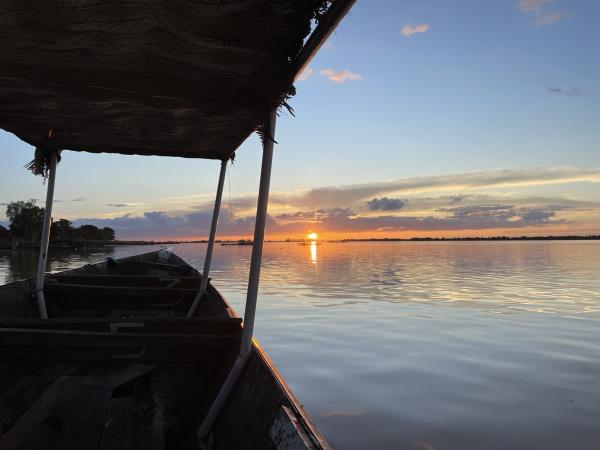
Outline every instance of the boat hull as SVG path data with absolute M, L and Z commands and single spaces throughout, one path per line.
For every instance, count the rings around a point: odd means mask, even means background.
M 0 287 L 0 382 L 4 389 L 0 396 L 0 448 L 189 449 L 198 448 L 196 432 L 239 353 L 242 323 L 224 297 L 211 285 L 194 319 L 185 319 L 185 314 L 200 284 L 201 275 L 173 253 L 162 251 L 90 265 L 48 276 L 45 291 L 50 319 L 38 320 L 33 281 L 27 280 Z M 254 340 L 251 354 L 236 384 L 203 445 L 216 449 L 330 448 L 262 348 Z

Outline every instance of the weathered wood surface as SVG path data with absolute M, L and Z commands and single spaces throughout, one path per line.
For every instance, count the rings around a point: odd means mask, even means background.
M 77 377 L 64 377 L 52 385 L 20 420 L 0 439 L 0 448 L 5 450 L 64 449 L 96 450 L 101 433 L 104 426 L 104 419 L 112 391 L 109 386 L 80 383 Z
M 193 276 L 198 274 L 187 264 L 177 264 L 152 261 L 138 260 L 130 260 L 126 259 L 124 262 L 119 261 L 115 268 L 109 268 L 109 274 L 133 275 L 158 276 L 156 277 L 177 275 L 182 276 Z
M 204 317 L 187 319 L 182 317 L 165 319 L 159 318 L 105 318 L 91 317 L 89 318 L 58 318 L 40 319 L 30 318 L 22 319 L 18 318 L 6 319 L 0 318 L 0 328 L 20 328 L 44 330 L 71 330 L 128 333 L 134 333 L 204 335 L 237 335 L 241 329 L 241 318 L 220 318 Z
M 0 396 L 0 437 L 14 426 L 54 382 L 65 375 L 78 378 L 78 384 L 102 386 L 113 390 L 108 401 L 101 440 L 97 444 L 99 449 L 195 449 L 195 435 L 197 428 L 232 364 L 239 346 L 240 319 L 230 319 L 236 313 L 213 286 L 208 286 L 209 295 L 201 311 L 204 317 L 187 320 L 183 318 L 154 319 L 134 316 L 181 314 L 181 310 L 161 308 L 139 309 L 142 301 L 137 302 L 138 309 L 126 310 L 109 296 L 102 296 L 109 309 L 87 309 L 85 314 L 110 316 L 129 314 L 133 317 L 84 317 L 54 318 L 44 321 L 34 318 L 0 319 L 0 385 L 7 389 Z M 286 405 L 299 428 L 316 448 L 329 448 L 264 352 L 257 345 L 239 383 L 214 427 L 215 448 L 275 448 L 274 439 L 281 444 L 281 434 L 272 434 L 281 407 Z M 181 270 L 181 260 L 172 254 L 167 261 L 171 268 L 149 269 L 143 261 L 162 264 L 153 253 L 126 259 L 140 272 L 129 274 L 138 277 L 156 269 L 170 276 Z M 95 276 L 111 275 L 107 263 L 70 270 L 67 275 Z M 35 304 L 30 289 L 24 284 L 10 292 L 20 292 L 20 301 Z M 113 427 L 123 417 L 129 417 L 129 424 Z M 84 310 L 68 308 L 63 313 L 76 314 Z M 188 266 L 187 271 L 198 281 L 198 273 Z M 211 338 L 217 343 L 229 342 L 224 346 L 212 347 Z M 0 312 L 2 316 L 2 294 L 5 288 L 0 286 Z M 115 351 L 128 359 L 113 358 Z M 61 360 L 78 362 L 71 364 L 60 364 Z
M 10 429 L 13 425 L 31 406 L 56 379 L 73 372 L 79 368 L 79 364 L 48 364 L 44 365 L 40 363 L 12 363 L 3 360 L 0 364 L 0 384 L 3 388 L 0 392 L 0 436 Z
M 244 369 L 240 378 L 222 412 L 215 422 L 213 429 L 216 448 L 257 449 L 255 448 L 276 450 L 277 447 L 271 436 L 271 430 L 277 419 L 281 406 L 286 406 L 290 412 L 297 420 L 297 424 L 305 433 L 304 437 L 308 438 L 313 448 L 327 450 L 331 448 L 321 435 L 266 354 L 258 345 L 254 342 L 251 356 Z
M 109 366 L 93 369 L 80 369 L 77 374 L 63 376 L 54 381 L 32 405 L 28 411 L 21 415 L 0 440 L 0 448 L 12 450 L 63 449 L 97 449 L 106 426 L 107 411 L 115 399 L 110 399 L 117 389 L 128 389 L 129 383 L 138 382 L 154 370 L 153 366 L 139 365 Z M 148 414 L 157 415 L 152 405 L 139 405 L 140 400 L 125 396 L 123 400 L 135 405 L 128 417 L 124 417 L 126 424 L 136 420 L 143 422 Z M 124 394 L 134 397 L 140 389 L 134 387 Z M 159 427 L 160 437 L 153 436 L 157 442 L 163 441 L 162 422 Z M 131 446 L 126 448 L 144 448 Z M 148 446 L 146 448 L 162 448 Z
M 0 353 L 4 361 L 15 361 L 90 362 L 130 361 L 151 362 L 198 362 L 215 357 L 220 350 L 236 345 L 239 334 L 194 334 L 187 335 L 95 332 L 67 330 L 49 330 L 10 328 L 0 328 Z
M 61 295 L 65 294 L 74 295 L 88 295 L 93 294 L 97 296 L 125 296 L 150 297 L 173 297 L 179 295 L 195 295 L 198 289 L 157 287 L 135 286 L 124 286 L 84 284 L 62 283 L 51 283 L 44 286 L 44 292 L 51 294 Z
M 86 274 L 82 275 L 74 275 L 51 275 L 46 278 L 46 284 L 60 283 L 67 284 L 100 285 L 144 287 L 161 287 L 196 288 L 200 286 L 200 277 L 169 275 L 161 277 L 117 274 L 93 275 Z
M 70 309 L 159 309 L 187 310 L 197 293 L 197 289 L 121 286 L 82 285 L 63 283 L 45 284 L 44 292 L 48 300 L 48 307 L 50 316 L 63 315 L 61 310 Z M 56 312 L 52 309 L 55 304 L 60 310 Z

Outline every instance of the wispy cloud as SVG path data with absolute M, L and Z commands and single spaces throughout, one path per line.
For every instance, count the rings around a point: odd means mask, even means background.
M 514 187 L 539 186 L 577 182 L 589 182 L 600 183 L 600 169 L 588 168 L 548 168 L 550 169 L 497 170 L 448 175 L 408 178 L 372 183 L 353 185 L 322 187 L 291 195 L 283 195 L 279 200 L 285 203 L 315 207 L 329 207 L 351 205 L 379 196 L 401 193 L 406 194 L 419 194 L 438 191 L 461 191 L 483 189 Z M 274 193 L 273 198 L 277 201 L 278 194 Z
M 326 77 L 333 82 L 339 84 L 344 83 L 350 81 L 355 81 L 363 79 L 362 75 L 358 73 L 349 71 L 348 69 L 344 69 L 339 71 L 335 71 L 335 69 L 327 68 L 320 71 L 320 74 Z
M 583 95 L 583 91 L 580 89 L 575 87 L 570 89 L 565 89 L 554 87 L 553 88 L 549 88 L 548 91 L 549 92 L 553 94 L 566 96 L 573 97 L 577 97 Z
M 538 26 L 546 26 L 554 24 L 565 17 L 565 14 L 555 11 L 545 11 L 545 6 L 554 2 L 554 0 L 518 0 L 517 6 L 520 10 L 533 18 L 533 23 Z
M 86 200 L 86 198 L 82 197 L 77 198 L 70 200 L 73 202 L 81 202 Z
M 129 204 L 121 203 L 109 203 L 105 206 L 112 207 L 120 208 L 124 207 L 128 207 L 130 206 Z
M 401 34 L 406 37 L 410 37 L 415 34 L 422 33 L 424 33 L 428 31 L 430 27 L 429 24 L 423 23 L 422 24 L 412 25 L 411 24 L 403 26 L 401 30 Z
M 545 4 L 553 3 L 553 0 L 519 0 L 517 5 L 519 9 L 525 12 L 539 12 Z
M 314 72 L 312 68 L 311 67 L 307 67 L 297 76 L 296 81 L 304 81 L 308 79 L 313 73 Z
M 566 16 L 562 13 L 556 12 L 548 12 L 550 13 L 545 13 L 538 16 L 534 19 L 534 24 L 540 26 L 545 26 L 550 25 L 564 18 Z

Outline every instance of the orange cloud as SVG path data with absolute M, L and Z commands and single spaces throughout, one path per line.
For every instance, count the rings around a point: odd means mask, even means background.
M 327 77 L 327 78 L 335 83 L 339 84 L 344 83 L 350 81 L 355 81 L 363 79 L 362 75 L 358 73 L 352 72 L 347 69 L 344 69 L 336 72 L 336 71 L 330 68 L 327 68 L 320 71 L 320 74 Z
M 422 23 L 424 24 L 412 25 L 406 25 L 402 28 L 401 33 L 403 36 L 410 37 L 415 34 L 420 33 L 424 33 L 428 31 L 430 27 L 429 24 L 428 24 Z

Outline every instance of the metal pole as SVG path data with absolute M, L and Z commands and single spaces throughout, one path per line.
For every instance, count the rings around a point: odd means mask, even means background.
M 227 164 L 228 160 L 222 160 L 217 190 L 215 200 L 209 239 L 207 245 L 201 285 L 200 289 L 196 295 L 194 300 L 187 314 L 187 318 L 193 317 L 206 291 L 209 280 L 209 274 L 217 227 L 220 208 Z
M 44 218 L 37 271 L 36 284 L 36 296 L 40 315 L 42 319 L 47 319 L 48 315 L 43 291 L 44 285 L 44 279 L 47 260 L 47 256 L 49 244 L 51 223 L 56 171 L 58 154 L 57 151 L 52 151 L 50 165 L 47 188 L 46 203 L 44 213 Z
M 276 119 L 276 110 L 273 110 L 270 115 L 268 132 L 265 138 L 262 163 L 257 210 L 249 278 L 245 310 L 243 321 L 243 331 L 240 351 L 241 355 L 247 355 L 250 351 L 254 325 L 261 266 L 264 238 L 266 224 L 269 194 L 274 142 Z
M 240 375 L 250 354 L 253 331 L 258 289 L 267 212 L 274 142 L 276 118 L 276 110 L 272 110 L 269 119 L 269 125 L 263 146 L 263 153 L 258 201 L 252 254 L 244 320 L 244 325 L 241 344 L 240 353 L 201 425 L 198 431 L 197 436 L 200 441 L 206 437 Z
M 341 21 L 348 13 L 357 0 L 335 0 L 321 19 L 315 29 L 311 34 L 295 59 L 292 63 L 292 72 L 295 80 L 302 72 L 336 28 Z

